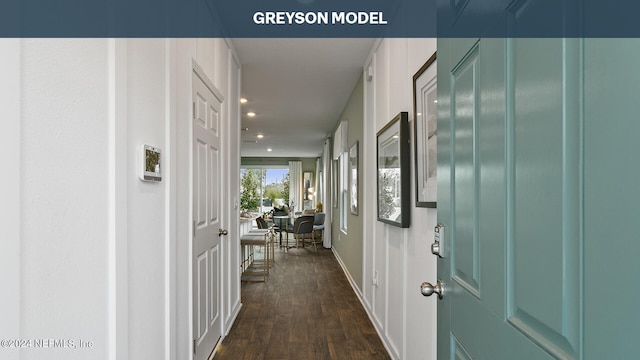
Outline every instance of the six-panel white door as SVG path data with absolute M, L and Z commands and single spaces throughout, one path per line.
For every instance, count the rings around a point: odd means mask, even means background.
M 220 112 L 223 99 L 219 92 L 201 72 L 194 70 L 192 77 L 193 121 L 193 152 L 192 156 L 193 170 L 193 313 L 194 359 L 208 359 L 221 336 L 221 297 L 220 284 L 221 254 L 220 246 L 221 212 L 220 208 L 222 175 L 221 166 L 221 123 Z

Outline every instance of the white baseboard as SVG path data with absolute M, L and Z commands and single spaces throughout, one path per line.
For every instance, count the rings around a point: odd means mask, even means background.
M 235 310 L 232 315 L 229 322 L 228 322 L 226 326 L 226 330 L 224 336 L 225 337 L 229 334 L 230 330 L 234 324 L 236 320 L 243 305 L 241 302 L 238 302 L 238 303 Z
M 383 334 L 382 330 L 374 319 L 371 309 L 367 306 L 362 294 L 360 290 L 357 286 L 351 275 L 337 252 L 333 246 L 331 249 L 334 255 L 341 267 L 351 286 L 353 290 L 366 312 L 372 325 L 373 325 L 387 352 L 392 359 L 397 360 L 393 355 L 394 353 L 390 350 L 391 348 L 387 338 Z

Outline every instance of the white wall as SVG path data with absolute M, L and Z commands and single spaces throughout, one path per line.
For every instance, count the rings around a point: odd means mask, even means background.
M 407 243 L 407 286 L 405 291 L 407 308 L 407 320 L 406 327 L 407 359 L 419 358 L 428 355 L 430 359 L 436 359 L 436 347 L 437 301 L 435 297 L 426 298 L 420 292 L 420 284 L 425 281 L 433 282 L 437 280 L 437 257 L 432 254 L 430 247 L 433 242 L 434 228 L 437 223 L 437 210 L 430 208 L 419 208 L 412 206 L 412 223 L 410 239 Z M 436 39 L 408 39 L 408 78 L 411 79 L 427 60 L 436 50 Z M 409 90 L 410 106 L 409 104 L 410 119 L 414 119 L 413 106 L 412 79 L 410 84 Z M 415 203 L 415 177 L 412 171 L 411 185 L 412 203 Z M 413 156 L 413 147 L 411 162 L 413 168 L 415 162 Z M 411 131 L 413 135 L 413 126 Z
M 161 148 L 164 152 L 173 150 L 165 140 L 166 125 L 170 118 L 166 116 L 165 95 L 166 82 L 165 65 L 165 41 L 161 39 L 132 39 L 127 41 L 127 132 L 126 136 L 128 171 L 127 181 L 128 247 L 127 257 L 129 306 L 129 357 L 132 359 L 145 357 L 162 358 L 166 349 L 161 346 L 150 348 L 144 339 L 163 339 L 165 323 L 165 269 L 168 265 L 165 260 L 165 243 L 167 237 L 165 233 L 167 184 L 167 180 L 157 183 L 140 181 L 137 177 L 138 160 L 135 155 L 142 143 Z
M 0 177 L 0 229 L 3 238 L 2 243 L 3 248 L 0 252 L 0 276 L 3 284 L 3 294 L 0 298 L 0 316 L 3 320 L 0 324 L 0 339 L 17 338 L 20 334 L 20 319 L 21 263 L 20 255 L 21 249 L 21 215 L 21 144 L 21 110 L 20 97 L 21 65 L 20 53 L 21 43 L 19 39 L 0 39 L 0 79 L 4 79 L 0 85 L 0 116 L 3 120 L 0 124 L 0 161 L 3 165 L 4 173 L 11 175 Z M 3 354 L 7 360 L 18 359 L 18 351 L 5 350 Z
M 21 279 L 18 297 L 20 305 L 18 338 L 68 339 L 93 341 L 94 348 L 71 351 L 63 348 L 29 348 L 21 350 L 23 359 L 50 358 L 84 359 L 98 353 L 97 359 L 106 358 L 108 342 L 108 293 L 107 280 L 109 275 L 108 250 L 108 85 L 107 81 L 108 49 L 107 40 L 44 40 L 30 39 L 21 41 L 19 86 L 13 90 L 21 94 L 20 152 L 20 267 Z
M 433 240 L 433 228 L 436 223 L 436 209 L 416 208 L 413 170 L 411 174 L 411 188 L 404 190 L 411 194 L 411 227 L 405 230 L 376 221 L 376 133 L 397 114 L 402 111 L 408 111 L 410 122 L 413 118 L 412 76 L 436 50 L 436 39 L 383 39 L 376 44 L 369 59 L 364 66 L 365 80 L 364 88 L 365 108 L 364 138 L 362 155 L 364 203 L 362 207 L 364 219 L 363 279 L 362 300 L 393 358 L 400 359 L 436 359 L 436 303 L 433 298 L 424 298 L 418 288 L 423 281 L 436 281 L 436 259 L 430 252 L 430 245 Z M 377 285 L 372 284 L 377 272 Z M 412 133 L 414 123 L 410 123 Z M 413 168 L 414 161 L 412 156 L 411 163 Z
M 193 59 L 204 66 L 225 97 L 226 140 L 223 146 L 230 150 L 224 164 L 226 172 L 239 174 L 239 66 L 232 47 L 223 39 L 70 39 L 0 40 L 0 49 L 11 51 L 11 56 L 2 60 L 1 74 L 10 74 L 11 91 L 2 90 L 2 104 L 14 104 L 0 108 L 0 114 L 9 120 L 0 126 L 0 133 L 12 135 L 4 153 L 15 155 L 7 164 L 17 180 L 1 184 L 8 193 L 15 193 L 4 206 L 3 217 L 18 223 L 7 228 L 7 261 L 2 264 L 3 274 L 14 273 L 13 281 L 6 281 L 8 293 L 3 300 L 3 314 L 11 314 L 0 329 L 2 338 L 72 340 L 77 347 L 80 340 L 92 342 L 92 346 L 80 349 L 54 348 L 0 349 L 0 358 L 21 359 L 184 359 L 191 355 L 191 250 L 190 246 L 191 176 L 191 71 Z M 223 244 L 224 334 L 228 331 L 240 308 L 239 253 L 237 214 L 232 202 L 239 194 L 238 181 L 231 179 L 226 185 L 223 208 L 230 209 L 226 216 L 231 234 Z M 163 181 L 159 183 L 140 182 L 137 177 L 137 147 L 145 142 L 163 149 Z

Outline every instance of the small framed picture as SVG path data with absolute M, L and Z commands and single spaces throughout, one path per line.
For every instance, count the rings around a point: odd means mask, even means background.
M 434 53 L 413 77 L 414 129 L 414 147 L 416 196 L 415 203 L 416 207 L 437 208 L 437 85 L 437 68 L 436 53 Z
M 377 206 L 378 210 L 377 219 L 382 222 L 399 227 L 406 228 L 410 226 L 410 197 L 408 191 L 410 184 L 409 175 L 410 171 L 409 150 L 408 112 L 401 112 L 377 133 Z

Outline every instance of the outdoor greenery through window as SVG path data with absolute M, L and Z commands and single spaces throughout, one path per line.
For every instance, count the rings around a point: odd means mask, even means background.
M 281 208 L 289 202 L 289 171 L 288 167 L 276 168 L 265 168 L 254 167 L 250 168 L 241 168 L 241 193 L 240 202 L 241 210 L 255 212 L 262 214 L 271 212 L 274 207 Z

